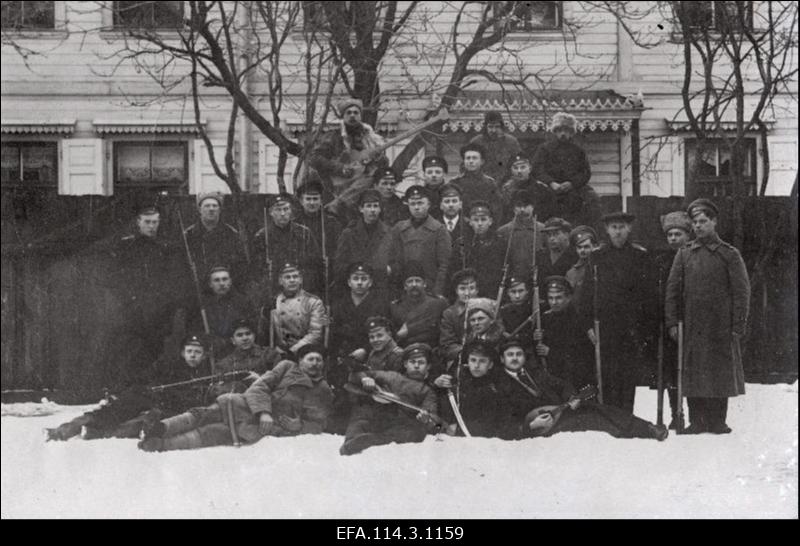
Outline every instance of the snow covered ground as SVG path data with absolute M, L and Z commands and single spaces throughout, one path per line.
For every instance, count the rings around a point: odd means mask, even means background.
M 381 446 L 352 457 L 339 456 L 340 437 L 328 435 L 266 440 L 240 449 L 229 447 L 155 454 L 138 451 L 134 440 L 44 442 L 41 430 L 71 418 L 87 408 L 60 406 L 55 414 L 37 417 L 2 416 L 2 517 L 148 517 L 413 518 L 662 517 L 701 518 L 798 517 L 798 384 L 789 385 L 747 385 L 748 395 L 731 400 L 728 422 L 735 432 L 725 436 L 672 436 L 662 443 L 645 440 L 617 440 L 601 433 L 575 433 L 518 442 L 442 437 L 441 442 L 430 436 L 423 444 Z M 655 393 L 641 387 L 637 394 L 636 414 L 653 420 Z

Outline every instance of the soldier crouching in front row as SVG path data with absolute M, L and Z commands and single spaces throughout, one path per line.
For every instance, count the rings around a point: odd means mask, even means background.
M 319 434 L 324 430 L 332 405 L 333 395 L 323 375 L 324 348 L 314 344 L 301 347 L 297 353 L 297 362 L 282 360 L 274 369 L 267 372 L 242 394 L 222 394 L 212 406 L 193 408 L 187 412 L 164 420 L 150 423 L 144 428 L 144 437 L 139 443 L 139 448 L 145 451 L 167 451 L 243 443 L 254 443 L 266 436 L 290 436 L 302 434 Z

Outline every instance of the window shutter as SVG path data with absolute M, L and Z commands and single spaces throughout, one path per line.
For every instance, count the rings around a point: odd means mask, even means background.
M 277 179 L 279 154 L 279 147 L 266 138 L 260 138 L 259 143 L 258 171 L 258 193 L 276 194 L 280 192 Z M 286 191 L 293 194 L 295 189 L 293 178 L 294 173 L 297 163 L 297 157 L 292 155 L 288 155 L 284 172 L 284 179 L 286 186 Z
M 60 148 L 61 174 L 59 182 L 59 195 L 112 195 L 109 186 L 105 180 L 104 169 L 105 142 L 101 139 L 65 139 L 60 141 Z
M 225 194 L 231 193 L 227 183 L 216 175 L 205 144 L 202 139 L 196 139 L 193 144 L 193 152 L 192 175 L 189 186 L 189 193 L 194 195 L 202 193 L 213 192 L 219 192 Z M 227 141 L 223 139 L 211 141 L 214 150 L 215 158 L 220 166 L 224 169 L 224 160 L 226 151 Z
M 768 135 L 767 139 L 769 151 L 770 168 L 768 184 L 766 190 L 766 195 L 790 195 L 798 170 L 798 158 L 797 149 L 798 143 L 796 135 Z

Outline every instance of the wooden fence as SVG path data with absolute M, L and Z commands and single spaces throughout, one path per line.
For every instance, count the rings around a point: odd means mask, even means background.
M 102 387 L 112 384 L 128 354 L 120 342 L 124 325 L 121 304 L 109 283 L 111 262 L 108 251 L 114 241 L 132 229 L 135 209 L 146 204 L 154 204 L 152 195 L 132 193 L 111 198 L 93 197 L 60 197 L 48 193 L 5 193 L 2 202 L 2 389 L 54 389 L 74 393 L 74 399 L 92 399 Z M 741 249 L 752 277 L 756 277 L 746 357 L 747 380 L 763 380 L 770 374 L 797 374 L 797 204 L 788 198 L 748 198 L 745 208 L 745 240 Z M 638 216 L 634 238 L 649 248 L 658 249 L 667 246 L 658 221 L 661 214 L 684 207 L 681 198 L 638 197 L 628 199 L 628 210 Z M 180 209 L 187 224 L 195 220 L 195 203 L 191 197 L 169 197 L 156 204 L 163 210 L 162 234 L 177 241 L 179 233 L 176 211 Z M 240 213 L 249 234 L 260 228 L 265 195 L 244 195 Z M 725 222 L 731 203 L 721 202 L 721 236 L 730 241 L 733 227 Z M 604 211 L 619 208 L 619 198 L 609 198 L 602 201 Z

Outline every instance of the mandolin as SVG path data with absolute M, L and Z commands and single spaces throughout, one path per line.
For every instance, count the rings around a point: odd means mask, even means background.
M 573 402 L 589 400 L 597 395 L 598 391 L 597 387 L 593 385 L 586 385 L 575 394 L 571 396 L 567 402 L 559 405 L 549 405 L 536 408 L 527 414 L 524 421 L 525 425 L 525 430 L 530 430 L 530 424 L 538 417 L 545 414 L 549 414 L 552 418 L 550 424 L 545 427 L 540 427 L 532 430 L 533 436 L 539 436 L 546 435 L 558 421 L 561 415 Z

